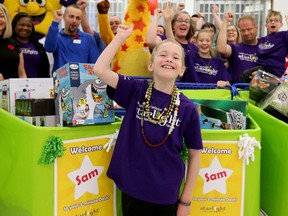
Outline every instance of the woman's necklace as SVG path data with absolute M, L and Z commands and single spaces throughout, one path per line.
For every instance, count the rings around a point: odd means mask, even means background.
M 156 120 L 152 119 L 150 116 L 150 103 L 152 95 L 153 85 L 154 87 L 154 82 L 151 82 L 149 85 L 145 95 L 145 98 L 142 104 L 141 125 L 141 132 L 143 136 L 145 143 L 149 145 L 151 147 L 158 147 L 162 145 L 168 138 L 173 131 L 175 127 L 175 124 L 177 119 L 179 106 L 180 106 L 180 93 L 177 87 L 174 85 L 170 104 L 168 110 L 165 107 L 164 112 L 166 111 L 165 116 L 164 113 L 159 116 L 156 116 Z M 144 112 L 148 113 L 147 114 L 148 121 L 154 124 L 159 124 L 159 125 L 165 122 L 171 115 L 173 111 L 174 110 L 172 122 L 169 128 L 169 130 L 165 138 L 160 142 L 156 144 L 153 144 L 149 142 L 145 134 L 144 125 Z
M 213 58 L 209 58 L 209 61 L 207 65 L 203 59 L 207 59 L 205 58 L 204 58 L 199 55 L 202 62 L 206 67 L 207 69 L 207 71 L 209 74 L 212 68 L 211 64 L 210 66 L 211 60 Z

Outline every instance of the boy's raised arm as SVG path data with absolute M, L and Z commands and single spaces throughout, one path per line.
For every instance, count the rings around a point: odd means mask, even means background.
M 232 13 L 228 13 L 230 12 L 226 13 L 225 13 L 221 28 L 220 29 L 218 36 L 217 45 L 217 49 L 220 54 L 224 57 L 227 58 L 231 56 L 232 52 L 231 46 L 228 44 L 227 43 L 227 27 L 228 23 L 232 21 L 233 17 Z
M 110 66 L 113 59 L 117 51 L 126 40 L 132 33 L 133 29 L 133 25 L 127 26 L 123 25 L 119 25 L 117 34 L 116 34 L 114 38 L 104 50 L 95 63 L 93 71 L 102 81 L 113 88 L 116 88 L 118 83 L 118 77 L 117 73 L 111 70 Z

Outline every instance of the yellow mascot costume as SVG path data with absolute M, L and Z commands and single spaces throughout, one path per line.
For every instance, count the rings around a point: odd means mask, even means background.
M 150 24 L 150 17 L 149 2 L 146 0 L 130 0 L 127 7 L 123 23 L 125 25 L 134 24 L 134 29 L 132 34 L 122 46 L 118 51 L 113 61 L 112 66 L 113 71 L 115 71 L 120 74 L 128 76 L 151 76 L 151 72 L 148 71 L 147 67 L 150 57 L 150 53 L 145 41 L 148 28 Z M 99 12 L 98 16 L 98 20 L 100 35 L 102 39 L 107 46 L 113 38 L 115 36 L 110 28 L 108 13 L 109 6 L 109 2 L 106 0 L 96 4 Z
M 11 19 L 12 20 L 17 13 L 22 12 L 28 13 L 31 17 L 32 17 L 35 28 L 36 33 L 38 33 L 38 35 L 43 36 L 47 34 L 48 30 L 49 27 L 54 17 L 54 10 L 57 10 L 62 8 L 62 6 L 59 2 L 59 0 L 34 1 L 30 1 L 10 0 L 4 0 L 4 4 L 8 11 Z

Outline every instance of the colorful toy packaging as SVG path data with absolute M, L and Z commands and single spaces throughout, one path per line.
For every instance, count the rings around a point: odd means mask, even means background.
M 197 108 L 199 115 L 200 119 L 200 123 L 201 129 L 205 129 L 236 130 L 242 130 L 246 129 L 247 102 L 248 101 L 225 100 L 219 100 L 197 99 L 192 99 Z
M 267 96 L 257 103 L 257 106 L 265 111 L 270 114 L 286 123 L 288 123 L 288 82 L 283 82 L 278 86 L 270 92 L 267 95 Z
M 280 79 L 272 74 L 269 73 L 262 70 L 258 70 L 256 73 L 256 74 L 252 80 L 251 79 L 249 90 L 250 94 L 250 98 L 256 102 L 258 102 L 262 99 L 279 84 Z
M 115 121 L 113 103 L 113 101 L 109 99 L 106 93 L 106 83 L 102 82 L 93 72 L 93 64 L 81 63 L 68 63 L 58 69 L 53 74 L 55 97 L 55 101 L 57 121 L 58 126 L 86 125 L 93 124 L 103 124 L 110 123 Z

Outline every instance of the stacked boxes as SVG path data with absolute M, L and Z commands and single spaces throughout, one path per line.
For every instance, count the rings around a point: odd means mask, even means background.
M 15 114 L 15 100 L 18 99 L 27 99 L 34 98 L 39 99 L 50 98 L 54 98 L 53 82 L 53 78 L 19 78 L 17 79 L 9 79 L 1 81 L 0 82 L 0 107 L 9 112 L 13 114 Z
M 20 118 L 36 126 L 56 126 L 55 109 L 54 98 L 50 98 L 48 99 L 16 99 L 15 108 L 15 114 Z
M 101 124 L 110 123 L 115 121 L 114 114 L 113 101 L 109 99 L 106 93 L 106 89 L 107 85 L 100 80 L 93 72 L 93 64 L 79 63 L 68 63 L 55 71 L 53 75 L 55 94 L 55 100 L 57 123 L 60 126 L 80 125 L 95 124 Z

